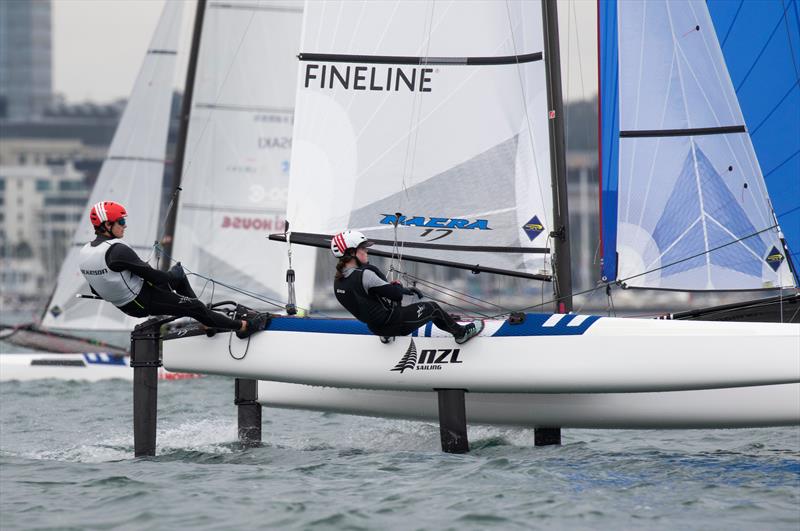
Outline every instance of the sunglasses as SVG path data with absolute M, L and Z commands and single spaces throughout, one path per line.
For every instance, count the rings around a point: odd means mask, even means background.
M 126 226 L 126 218 L 120 218 L 115 222 L 121 226 Z

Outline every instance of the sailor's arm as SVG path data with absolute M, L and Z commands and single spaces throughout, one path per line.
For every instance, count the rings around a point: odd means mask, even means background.
M 362 283 L 365 291 L 370 294 L 375 296 L 384 297 L 394 301 L 402 301 L 404 289 L 400 284 L 391 284 L 379 278 L 377 274 L 370 269 L 365 269 L 362 274 Z
M 120 244 L 112 244 L 106 253 L 106 262 L 110 270 L 117 272 L 128 270 L 132 273 L 154 284 L 168 284 L 171 279 L 170 274 L 153 268 L 148 264 L 140 259 L 138 255 L 128 246 Z

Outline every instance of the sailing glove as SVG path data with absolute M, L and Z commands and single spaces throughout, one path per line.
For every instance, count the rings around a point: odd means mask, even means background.
M 412 287 L 408 288 L 403 288 L 403 294 L 406 295 L 416 295 L 419 299 L 423 298 L 423 295 L 421 291 L 415 287 Z
M 169 275 L 171 281 L 179 281 L 186 277 L 185 273 L 180 262 L 178 262 L 168 270 L 167 274 Z

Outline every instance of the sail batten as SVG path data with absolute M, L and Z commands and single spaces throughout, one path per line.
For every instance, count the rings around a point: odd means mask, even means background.
M 470 66 L 483 65 L 487 66 L 519 64 L 542 60 L 542 52 L 537 52 L 521 55 L 489 57 L 423 57 L 401 56 L 359 55 L 315 53 L 304 52 L 298 55 L 299 60 L 304 61 L 385 64 L 428 65 L 466 65 Z
M 621 138 L 639 138 L 662 137 L 683 136 L 687 137 L 691 136 L 718 135 L 734 133 L 745 133 L 747 128 L 743 125 L 732 125 L 728 126 L 724 126 L 701 128 L 673 129 L 645 130 L 623 130 L 618 133 Z

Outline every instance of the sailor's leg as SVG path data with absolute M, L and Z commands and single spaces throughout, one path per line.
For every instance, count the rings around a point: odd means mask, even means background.
M 180 317 L 190 317 L 209 327 L 235 330 L 239 330 L 242 325 L 241 321 L 232 319 L 219 312 L 211 310 L 199 299 L 183 296 L 166 290 L 154 288 L 147 308 L 151 315 L 172 315 Z
M 464 334 L 464 328 L 460 325 L 435 302 L 426 301 L 401 307 L 397 309 L 393 318 L 390 323 L 379 328 L 379 336 L 401 336 L 406 335 L 430 321 L 440 329 L 459 337 Z
M 435 302 L 426 302 L 422 304 L 426 304 L 430 306 L 430 319 L 437 328 L 450 333 L 455 337 L 459 337 L 463 335 L 465 330 L 464 327 L 459 324 L 444 310 Z

